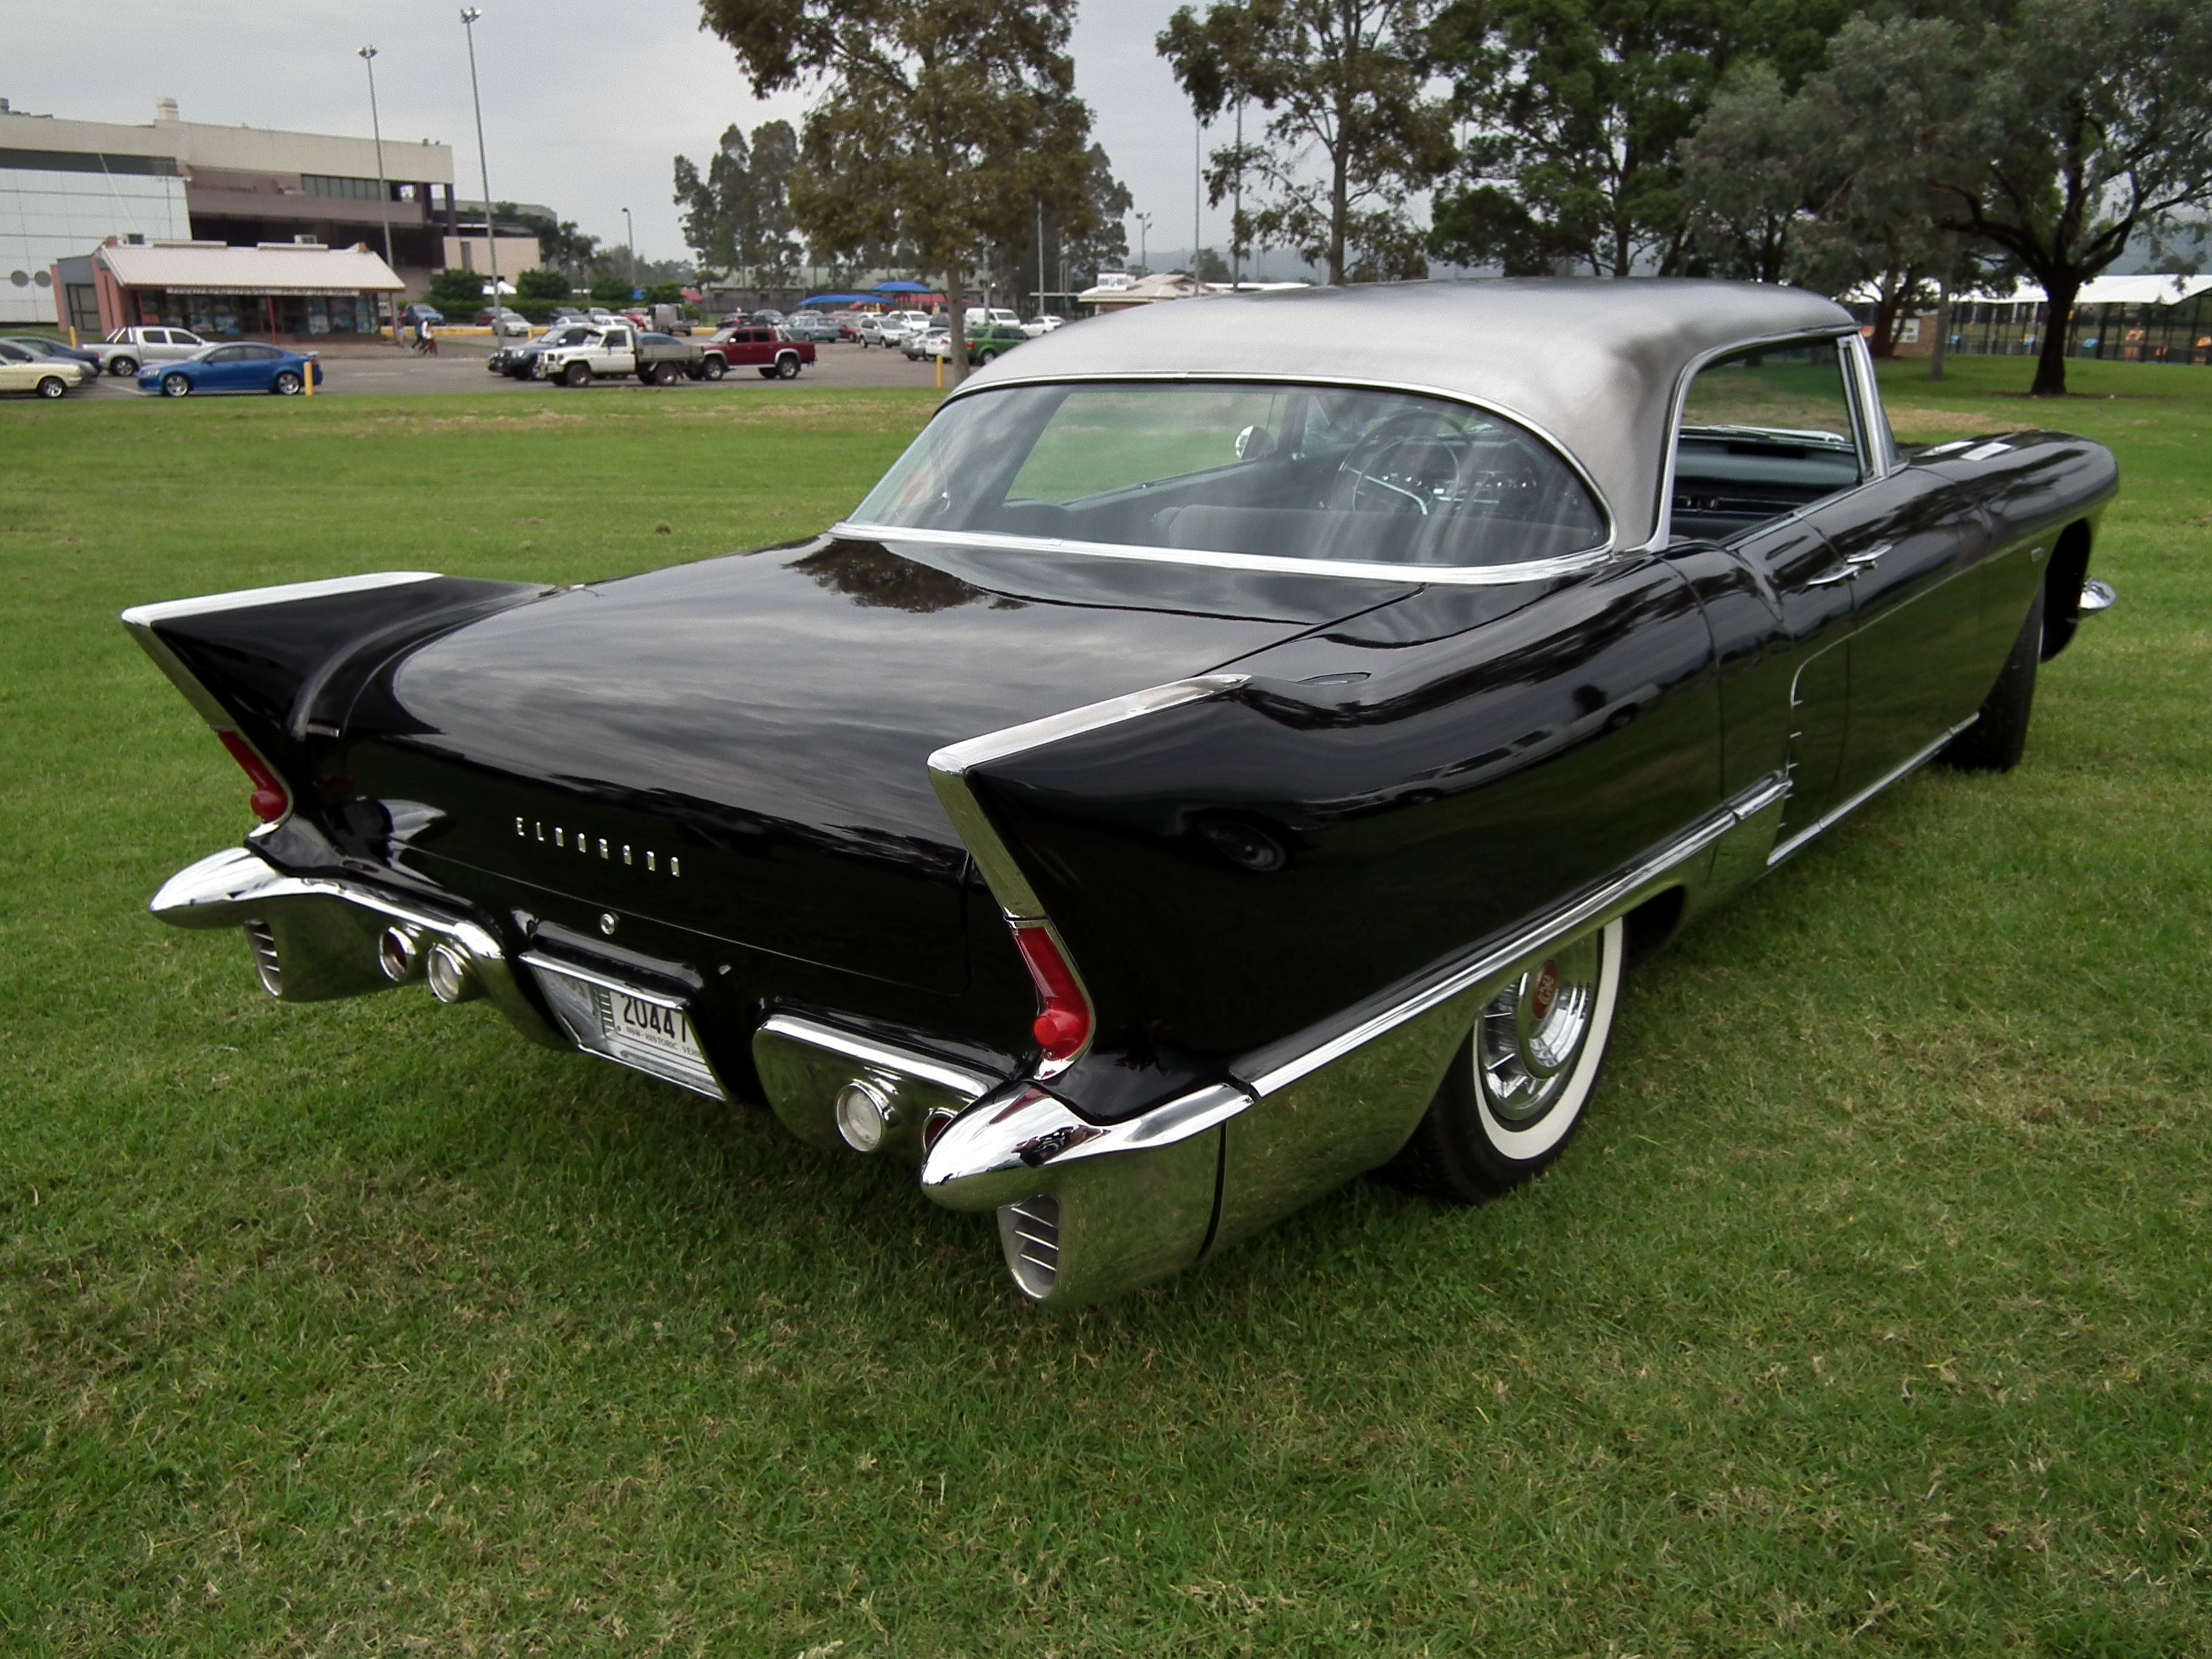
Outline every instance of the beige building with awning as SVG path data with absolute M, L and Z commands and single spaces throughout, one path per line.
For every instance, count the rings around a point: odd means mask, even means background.
M 404 291 L 404 283 L 381 257 L 360 243 L 343 249 L 307 242 L 263 243 L 254 246 L 233 246 L 213 241 L 157 241 L 140 244 L 112 240 L 93 251 L 91 263 L 102 331 L 132 325 L 163 325 L 189 329 L 206 338 L 272 338 L 374 337 L 386 301 Z

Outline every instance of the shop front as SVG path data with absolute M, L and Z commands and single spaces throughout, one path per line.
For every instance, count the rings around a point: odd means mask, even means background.
M 101 330 L 142 324 L 184 327 L 210 339 L 247 337 L 292 341 L 377 337 L 386 305 L 404 290 L 404 284 L 380 257 L 362 246 L 337 250 L 313 244 L 264 244 L 248 249 L 205 242 L 133 244 L 112 242 L 94 251 L 93 266 Z

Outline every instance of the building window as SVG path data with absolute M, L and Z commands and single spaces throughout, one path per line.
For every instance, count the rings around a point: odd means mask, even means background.
M 316 175 L 302 175 L 303 188 L 307 194 L 322 197 L 356 200 L 375 201 L 380 199 L 381 192 L 376 179 Z

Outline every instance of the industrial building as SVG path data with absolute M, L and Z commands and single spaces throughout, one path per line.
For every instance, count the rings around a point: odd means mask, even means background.
M 245 247 L 307 241 L 341 250 L 362 243 L 381 257 L 388 218 L 393 268 L 409 294 L 421 294 L 434 271 L 450 262 L 480 267 L 485 252 L 481 216 L 465 228 L 456 210 L 453 149 L 441 143 L 386 139 L 380 148 L 373 139 L 185 122 L 174 100 L 161 99 L 149 125 L 83 121 L 13 110 L 0 99 L 0 324 L 57 323 L 84 331 L 99 325 L 99 296 L 87 262 L 103 243 L 210 242 Z M 534 238 L 500 236 L 497 252 L 503 277 L 538 264 Z

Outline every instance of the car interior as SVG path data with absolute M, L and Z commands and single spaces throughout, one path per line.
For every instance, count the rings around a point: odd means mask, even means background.
M 1755 349 L 1729 355 L 1700 370 L 1690 386 L 1677 431 L 1671 501 L 1671 531 L 1674 539 L 1728 540 L 1858 483 L 1862 476 L 1846 366 L 1840 343 L 1832 337 Z
M 1604 517 L 1582 477 L 1547 443 L 1499 416 L 1442 399 L 1372 390 L 1230 384 L 1013 387 L 964 399 L 944 411 L 855 514 L 860 522 L 1190 550 L 1376 563 L 1473 568 L 1553 557 L 1602 546 L 1607 533 Z

